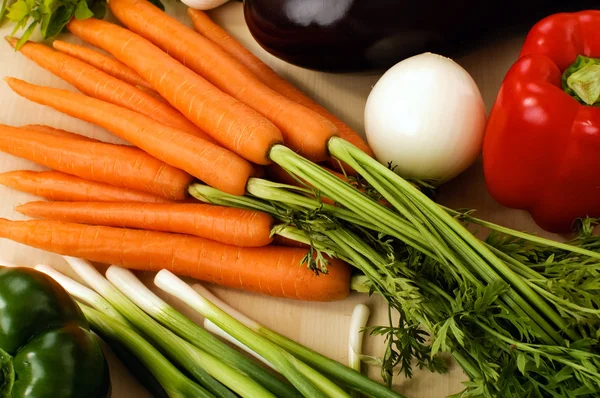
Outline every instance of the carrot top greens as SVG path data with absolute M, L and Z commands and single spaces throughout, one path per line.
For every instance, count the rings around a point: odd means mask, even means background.
M 360 173 L 362 186 L 367 195 L 282 146 L 273 147 L 271 158 L 298 179 L 308 182 L 306 189 L 250 178 L 247 198 L 232 197 L 197 185 L 190 186 L 190 193 L 199 199 L 224 205 L 258 209 L 269 212 L 284 223 L 276 232 L 312 245 L 315 250 L 343 259 L 362 272 L 365 276 L 353 280 L 353 289 L 383 295 L 390 307 L 390 325 L 372 329 L 373 333 L 387 336 L 388 349 L 381 361 L 384 379 L 390 382 L 396 370 L 410 377 L 415 366 L 441 372 L 447 368 L 437 354 L 449 352 L 471 378 L 461 396 L 504 397 L 540 397 L 595 396 L 600 392 L 600 356 L 597 350 L 600 333 L 600 278 L 600 238 L 591 233 L 600 220 L 586 219 L 579 224 L 579 236 L 570 242 L 561 243 L 503 227 L 475 218 L 471 211 L 455 211 L 438 205 L 416 187 L 343 140 L 336 138 L 328 142 L 332 154 Z M 466 228 L 465 223 L 480 225 L 493 231 L 483 240 L 478 239 Z M 320 196 L 335 199 L 336 206 L 321 203 Z M 325 273 L 321 263 L 310 264 Z M 379 203 L 380 196 L 387 201 L 388 207 Z

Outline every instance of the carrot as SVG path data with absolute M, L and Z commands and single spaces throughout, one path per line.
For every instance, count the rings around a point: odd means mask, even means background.
M 108 22 L 91 18 L 83 20 L 72 19 L 67 26 L 72 33 L 86 41 L 109 52 L 119 60 L 135 70 L 143 77 L 170 103 L 190 120 L 224 146 L 232 151 L 257 164 L 269 164 L 269 151 L 272 146 L 284 141 L 278 128 L 251 108 L 221 91 L 148 41 L 132 32 Z
M 69 115 L 101 126 L 153 156 L 172 166 L 185 171 L 210 185 L 230 194 L 243 195 L 247 181 L 253 173 L 253 166 L 243 159 L 223 148 L 200 138 L 164 125 L 148 117 L 124 108 L 69 91 L 32 85 L 26 82 L 12 78 L 5 78 L 12 90 L 30 100 L 53 108 Z M 161 174 L 155 178 L 162 178 Z
M 136 148 L 111 144 L 90 142 L 77 138 L 63 137 L 31 130 L 0 125 L 0 150 L 15 156 L 24 158 L 55 170 L 90 180 L 151 193 L 169 199 L 178 200 L 185 199 L 188 185 L 193 181 L 193 177 L 152 157 Z
M 326 145 L 329 138 L 336 134 L 337 129 L 329 120 L 272 90 L 248 69 L 239 63 L 217 45 L 162 11 L 147 0 L 110 0 L 109 6 L 114 16 L 131 30 L 149 40 L 156 45 L 223 91 L 236 98 L 262 114 L 275 124 L 282 132 L 285 144 L 310 160 L 321 161 L 329 158 Z
M 136 270 L 157 271 L 166 268 L 176 274 L 235 288 L 258 292 L 273 296 L 302 300 L 323 301 L 342 300 L 349 295 L 350 270 L 347 265 L 335 259 L 331 260 L 328 274 L 317 276 L 300 262 L 308 254 L 308 249 L 271 246 L 256 248 L 242 248 L 187 235 L 99 226 L 93 226 L 44 220 L 22 221 L 11 221 L 0 218 L 0 238 L 5 238 L 40 249 L 64 255 L 86 259 L 102 263 L 113 264 Z
M 210 137 L 189 121 L 179 112 L 167 104 L 127 83 L 107 74 L 96 68 L 78 59 L 54 50 L 48 46 L 32 42 L 27 42 L 18 50 L 25 56 L 47 70 L 66 81 L 84 94 L 140 113 L 150 117 L 166 125 L 212 141 Z M 18 41 L 16 38 L 7 38 L 8 42 L 15 48 Z
M 167 199 L 147 193 L 87 180 L 74 176 L 55 171 L 47 171 L 39 172 L 24 170 L 4 173 L 0 174 L 0 184 L 8 187 L 53 201 L 72 201 L 121 202 L 132 202 L 165 203 Z
M 269 245 L 272 241 L 270 235 L 273 219 L 268 214 L 256 211 L 247 210 L 202 204 L 175 203 L 171 204 L 149 203 L 57 202 L 31 202 L 17 207 L 15 210 L 30 217 L 93 225 L 121 227 L 186 234 L 205 238 L 227 244 L 243 247 L 259 247 Z
M 192 21 L 195 30 L 219 46 L 232 57 L 254 73 L 264 84 L 291 100 L 303 106 L 316 112 L 329 120 L 337 127 L 339 136 L 356 146 L 369 155 L 373 156 L 372 150 L 361 136 L 346 124 L 278 74 L 265 63 L 253 54 L 218 25 L 212 21 L 208 15 L 202 11 L 189 8 L 188 13 Z
M 89 137 L 74 133 L 64 130 L 55 128 L 48 126 L 36 124 L 30 124 L 28 125 L 22 126 L 23 129 L 28 130 L 36 131 L 44 133 L 55 136 L 75 138 L 75 139 L 79 139 L 88 142 L 104 143 L 102 141 L 94 139 Z
M 55 50 L 59 51 L 68 55 L 76 58 L 118 79 L 137 87 L 143 87 L 153 92 L 152 86 L 148 83 L 140 76 L 136 72 L 117 60 L 87 47 L 59 40 L 54 40 L 52 44 Z

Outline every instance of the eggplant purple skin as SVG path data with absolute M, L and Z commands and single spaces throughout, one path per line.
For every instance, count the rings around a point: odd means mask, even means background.
M 425 52 L 432 52 L 451 57 L 461 56 L 490 41 L 526 32 L 539 20 L 553 13 L 578 11 L 588 9 L 600 9 L 599 0 L 502 0 L 498 1 L 472 0 L 244 0 L 245 20 L 253 37 L 269 53 L 289 63 L 305 68 L 328 72 L 377 72 L 385 70 L 405 58 Z

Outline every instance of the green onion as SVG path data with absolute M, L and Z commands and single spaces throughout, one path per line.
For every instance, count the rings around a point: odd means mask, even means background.
M 283 382 L 273 375 L 221 341 L 171 307 L 143 285 L 129 296 L 136 305 L 157 321 L 193 345 L 210 354 L 232 367 L 238 369 L 266 388 L 277 396 L 294 398 L 302 396 L 291 386 Z M 117 279 L 113 277 L 114 281 L 120 284 Z
M 168 396 L 172 398 L 188 398 L 192 397 L 205 398 L 214 398 L 214 396 L 197 384 L 185 376 L 172 364 L 150 343 L 143 338 L 135 331 L 123 323 L 94 309 L 80 303 L 80 307 L 93 328 L 100 330 L 101 334 L 108 336 L 112 339 L 118 341 L 131 350 L 152 373 L 164 388 Z
M 35 267 L 35 269 L 48 275 L 61 285 L 69 294 L 79 301 L 84 303 L 109 316 L 127 325 L 130 325 L 126 318 L 121 315 L 112 305 L 96 292 L 84 286 L 59 272 L 47 265 L 40 264 Z
M 94 291 L 86 287 L 46 265 L 39 265 L 34 268 L 50 276 L 56 281 L 74 298 L 80 303 L 86 304 L 133 329 L 135 328 L 109 303 Z M 166 391 L 157 379 L 151 372 L 135 355 L 130 349 L 119 341 L 112 338 L 104 334 L 96 328 L 92 329 L 104 340 L 108 343 L 112 350 L 131 373 L 154 397 L 159 398 L 167 397 Z
M 200 361 L 209 374 L 219 381 L 244 398 L 276 398 L 268 390 L 261 386 L 252 379 L 220 361 L 211 355 L 205 353 L 200 349 L 186 342 L 186 344 L 200 359 Z M 137 305 L 143 301 L 153 302 L 153 298 L 157 298 L 131 271 L 115 266 L 111 266 L 106 273 L 107 279 Z
M 403 396 L 392 391 L 386 387 L 335 361 L 325 357 L 297 343 L 291 346 L 285 341 L 292 341 L 281 336 L 256 322 L 225 303 L 200 284 L 196 284 L 184 293 L 180 293 L 179 299 L 184 299 L 190 305 L 199 301 L 207 302 L 211 305 L 218 308 L 221 312 L 225 313 L 240 326 L 242 325 L 276 344 L 314 368 L 342 382 L 355 390 L 360 391 L 372 397 L 381 397 L 398 398 Z M 174 282 L 167 271 L 161 271 L 162 275 L 157 275 L 156 282 L 161 289 L 171 292 L 160 285 L 166 283 L 169 289 L 173 289 L 180 284 Z M 232 334 L 230 330 L 226 330 L 227 334 Z M 283 346 L 279 342 L 286 342 Z
M 234 394 L 211 376 L 205 369 L 214 362 L 207 358 L 208 354 L 204 353 L 196 347 L 190 344 L 156 322 L 141 310 L 107 280 L 87 261 L 71 257 L 64 257 L 67 261 L 84 281 L 100 294 L 132 324 L 162 348 L 167 355 L 186 370 L 204 387 L 218 398 L 235 398 Z
M 210 332 L 216 336 L 221 338 L 231 343 L 254 357 L 272 369 L 276 371 L 275 367 L 268 361 L 235 338 L 220 328 L 211 321 L 209 319 L 205 318 L 203 325 L 206 330 Z
M 265 358 L 307 398 L 344 397 L 346 398 L 350 396 L 340 389 L 336 385 L 324 378 L 320 379 L 317 384 L 312 383 L 316 381 L 302 372 L 303 368 L 298 359 L 266 339 L 260 336 L 212 303 L 200 295 L 193 289 L 169 271 L 163 270 L 156 275 L 155 283 L 158 287 L 185 302 L 194 309 L 241 342 Z
M 350 324 L 349 337 L 349 348 L 348 352 L 349 362 L 349 367 L 360 373 L 362 365 L 361 357 L 362 353 L 362 345 L 364 334 L 364 329 L 368 322 L 370 314 L 369 308 L 363 304 L 357 304 L 353 311 Z

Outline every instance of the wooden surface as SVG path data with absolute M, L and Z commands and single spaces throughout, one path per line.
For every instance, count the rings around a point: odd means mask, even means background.
M 342 302 L 330 303 L 307 303 L 266 297 L 214 287 L 215 293 L 250 317 L 315 350 L 342 362 L 347 363 L 347 331 L 354 304 L 365 303 L 372 309 L 371 325 L 386 324 L 387 310 L 382 300 L 357 294 Z M 331 75 L 296 68 L 275 59 L 262 50 L 249 34 L 245 25 L 240 4 L 230 3 L 212 12 L 214 18 L 244 44 L 266 61 L 280 73 L 334 112 L 358 131 L 362 131 L 364 105 L 369 92 L 379 76 Z M 539 232 L 526 213 L 500 207 L 486 192 L 480 162 L 441 189 L 439 200 L 450 206 L 476 208 L 480 217 L 512 227 Z M 6 84 L 0 82 L 0 123 L 18 126 L 31 123 L 40 123 L 69 130 L 111 142 L 120 142 L 117 138 L 102 129 L 25 100 L 12 93 Z M 464 58 L 456 59 L 473 75 L 481 90 L 489 112 L 505 73 L 516 58 L 523 38 L 519 37 L 490 45 Z M 433 375 L 427 372 L 417 372 L 410 381 L 397 376 L 394 387 L 409 397 L 428 398 L 440 398 L 460 391 L 464 377 L 457 365 L 451 364 L 449 374 Z M 0 43 L 0 76 L 13 76 L 38 84 L 71 89 L 67 84 L 13 51 L 6 43 Z M 10 262 L 31 266 L 45 262 L 71 274 L 61 257 L 0 239 L 0 257 Z M 116 361 L 111 358 L 111 371 L 113 382 L 113 397 L 147 397 L 147 393 L 131 379 L 126 370 Z M 23 219 L 21 215 L 12 210 L 15 205 L 35 199 L 29 195 L 0 187 L 0 218 Z M 0 172 L 19 169 L 42 170 L 33 163 L 0 153 Z M 383 354 L 383 340 L 367 337 L 365 350 L 369 355 Z M 168 12 L 189 24 L 183 6 L 167 0 Z M 10 33 L 10 28 L 0 28 L 0 34 L 4 36 Z M 378 377 L 379 370 L 375 368 L 369 370 L 373 377 Z M 177 307 L 191 316 L 190 311 L 175 302 Z M 70 35 L 63 35 L 61 39 L 75 41 Z M 152 275 L 142 275 L 150 284 Z

